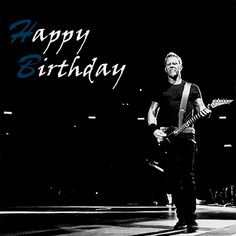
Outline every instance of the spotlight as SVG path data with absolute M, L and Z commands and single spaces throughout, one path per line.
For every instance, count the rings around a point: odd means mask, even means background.
M 224 147 L 227 148 L 231 148 L 232 146 L 232 144 L 224 144 Z
M 88 119 L 96 119 L 96 116 L 88 116 Z
M 3 114 L 10 115 L 14 114 L 10 111 L 4 111 Z
M 137 120 L 145 120 L 145 118 L 143 117 L 138 117 Z
M 219 116 L 219 119 L 223 120 L 221 119 L 226 119 L 228 117 L 224 116 Z

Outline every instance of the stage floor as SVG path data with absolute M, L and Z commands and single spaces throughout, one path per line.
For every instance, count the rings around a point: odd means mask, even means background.
M 180 231 L 173 231 L 173 226 L 176 222 L 175 210 L 174 207 L 166 206 L 149 207 L 145 206 L 75 206 L 67 206 L 63 207 L 53 206 L 26 207 L 17 209 L 9 209 L 4 211 L 0 211 L 0 235 L 47 235 L 90 236 L 94 235 L 119 236 L 147 236 L 170 235 L 177 235 L 181 236 L 192 235 L 201 235 L 208 236 L 212 235 L 223 236 L 236 236 L 236 208 L 232 207 L 210 206 L 198 205 L 197 210 L 199 229 L 196 233 L 188 233 L 184 230 Z

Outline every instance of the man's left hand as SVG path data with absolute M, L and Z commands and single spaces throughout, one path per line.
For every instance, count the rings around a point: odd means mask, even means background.
M 209 118 L 212 112 L 209 108 L 205 108 L 204 110 L 200 111 L 200 113 L 202 117 L 205 117 Z

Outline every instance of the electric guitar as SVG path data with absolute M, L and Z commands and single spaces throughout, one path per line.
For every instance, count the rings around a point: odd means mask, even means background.
M 172 139 L 177 136 L 181 133 L 187 128 L 189 127 L 194 123 L 201 118 L 205 117 L 206 116 L 201 113 L 199 113 L 197 114 L 185 122 L 180 126 L 178 128 L 174 127 L 170 127 L 164 132 L 168 135 L 166 136 L 165 136 L 161 142 L 158 142 L 160 149 L 162 153 L 166 153 L 168 150 L 168 146 L 171 142 Z M 213 109 L 219 106 L 229 104 L 234 101 L 231 99 L 214 99 L 211 104 L 208 104 L 207 107 L 209 109 Z M 162 167 L 160 166 L 158 161 L 155 161 L 146 159 L 146 160 L 150 166 L 154 167 L 160 171 L 162 172 L 164 171 Z
M 161 144 L 163 141 L 163 143 L 167 141 L 167 142 L 171 142 L 171 138 L 176 136 L 183 132 L 185 129 L 189 127 L 194 123 L 201 118 L 202 118 L 206 115 L 202 115 L 202 113 L 199 113 L 197 114 L 188 120 L 180 126 L 177 128 L 171 128 L 173 127 L 168 128 L 166 132 L 167 134 L 166 138 L 165 136 Z M 234 101 L 231 99 L 214 99 L 211 104 L 208 104 L 207 107 L 209 109 L 213 109 L 219 106 L 224 105 L 230 104 L 230 103 Z

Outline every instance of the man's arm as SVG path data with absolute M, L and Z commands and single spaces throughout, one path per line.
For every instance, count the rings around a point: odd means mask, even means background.
M 166 135 L 163 131 L 157 128 L 157 118 L 160 108 L 158 103 L 156 102 L 152 102 L 148 112 L 148 121 L 149 129 L 150 129 L 152 134 L 156 137 L 158 142 L 161 142 Z
M 148 112 L 148 117 L 147 119 L 149 127 L 151 125 L 153 125 L 151 124 L 157 125 L 157 116 L 160 108 L 158 102 L 156 102 L 152 101 L 151 105 Z

